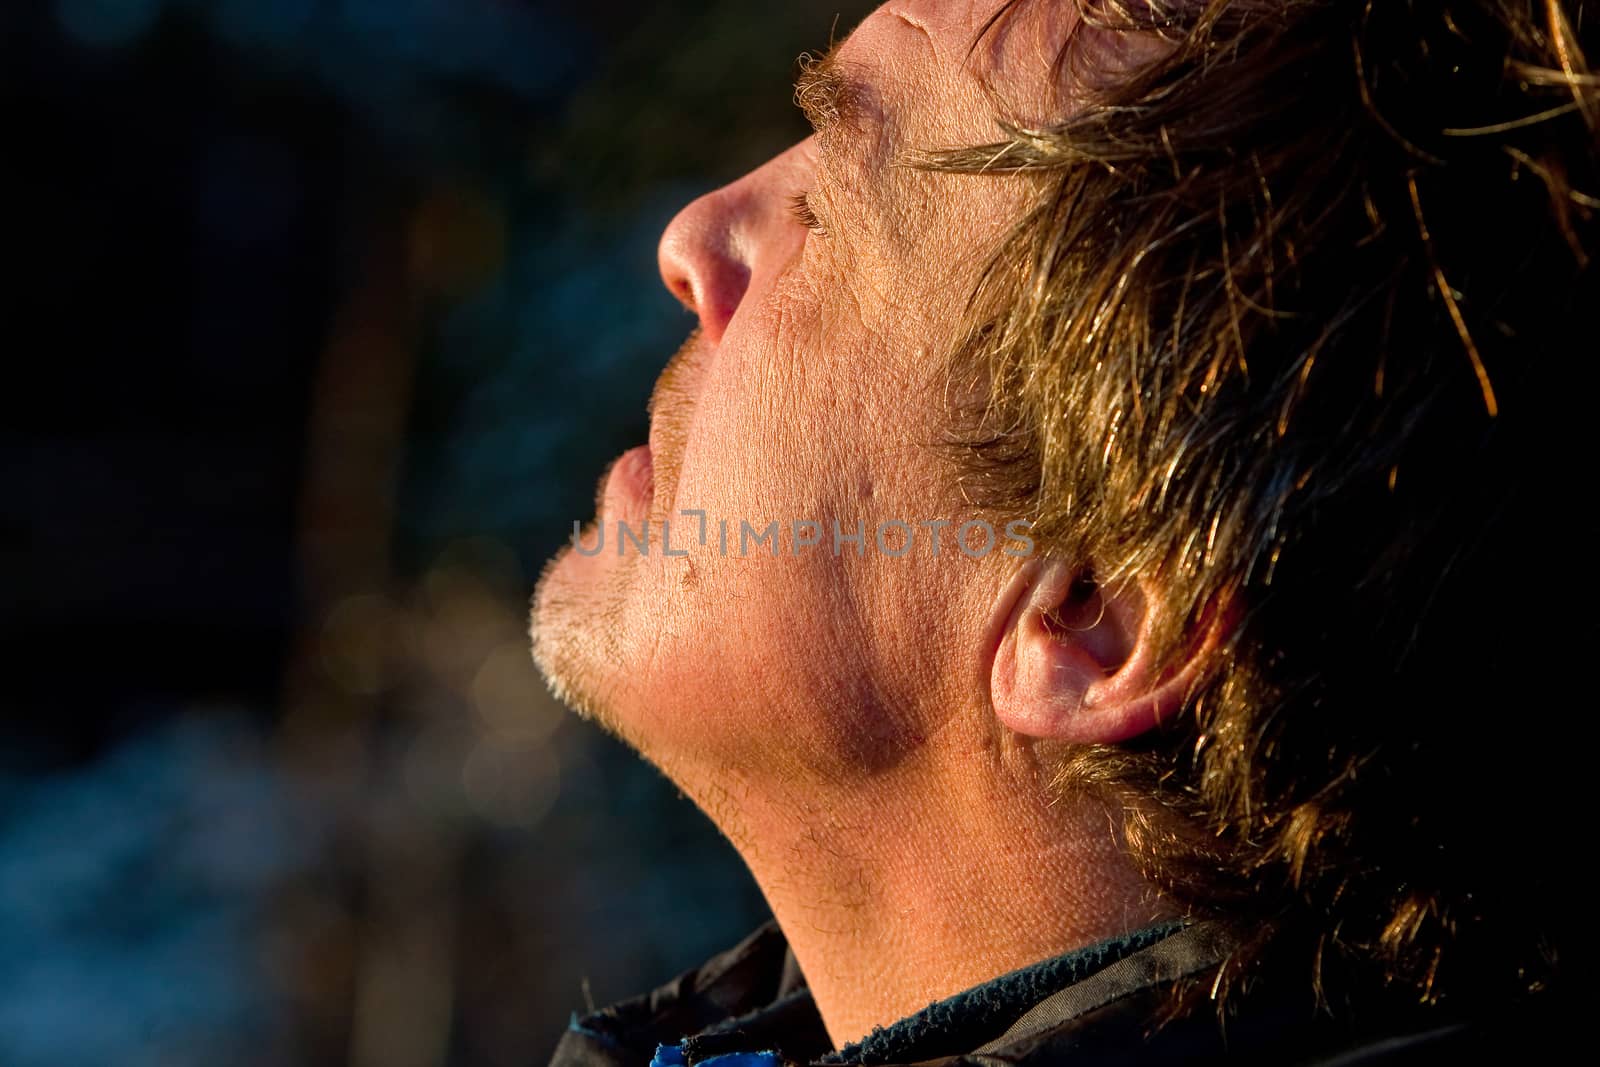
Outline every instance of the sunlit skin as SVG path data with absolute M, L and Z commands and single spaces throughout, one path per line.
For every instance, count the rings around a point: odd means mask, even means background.
M 1069 572 L 994 552 L 977 561 L 949 548 L 934 559 L 924 530 L 905 558 L 823 546 L 798 554 L 719 555 L 715 522 L 810 520 L 873 531 L 881 521 L 963 520 L 951 466 L 933 448 L 950 424 L 942 362 L 980 269 L 1029 196 L 1022 179 L 941 175 L 895 165 L 900 152 L 995 141 L 997 112 L 1038 119 L 1070 106 L 1070 87 L 1050 83 L 1051 59 L 1070 22 L 1063 5 L 1032 5 L 970 49 L 998 2 L 889 4 L 875 12 L 834 51 L 838 68 L 861 89 L 839 120 L 729 186 L 694 201 L 671 222 L 659 245 L 663 282 L 697 318 L 698 332 L 664 374 L 653 401 L 649 448 L 627 453 L 604 480 L 596 519 L 606 526 L 606 550 L 593 558 L 566 551 L 545 574 L 536 599 L 534 653 L 559 692 L 638 748 L 701 805 L 741 851 L 799 958 L 831 1036 L 842 1043 L 1001 972 L 1149 922 L 1163 910 L 1123 857 L 1108 811 L 1090 799 L 1048 804 L 1035 734 L 1075 741 L 1116 740 L 1073 709 L 1100 704 L 1093 653 L 1137 641 L 1138 613 L 1117 603 L 1082 629 L 1120 625 L 1130 637 L 1077 649 L 1039 621 Z M 615 523 L 655 520 L 652 553 L 616 552 Z M 708 545 L 700 546 L 684 509 L 704 509 L 713 525 Z M 674 558 L 660 552 L 660 519 L 673 519 Z M 796 216 L 795 196 L 803 193 L 816 225 Z

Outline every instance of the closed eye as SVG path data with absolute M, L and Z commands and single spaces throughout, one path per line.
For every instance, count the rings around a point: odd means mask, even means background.
M 800 192 L 790 197 L 790 211 L 797 221 L 818 237 L 827 237 L 827 231 L 811 206 L 808 192 Z

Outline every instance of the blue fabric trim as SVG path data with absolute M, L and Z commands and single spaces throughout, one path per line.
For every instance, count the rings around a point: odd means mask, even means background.
M 682 1049 L 680 1045 L 659 1044 L 650 1063 L 650 1067 L 686 1067 Z
M 695 1067 L 782 1067 L 781 1057 L 775 1051 L 762 1051 L 758 1052 L 738 1052 L 715 1055 L 698 1061 Z
M 703 1058 L 696 1062 L 695 1067 L 782 1067 L 782 1058 L 776 1051 L 741 1051 L 720 1054 Z M 649 1067 L 687 1067 L 682 1045 L 659 1044 Z
M 908 1059 L 918 1060 L 953 1054 L 992 1039 L 1035 1003 L 1109 965 L 1182 929 L 1183 922 L 1170 922 L 1127 934 L 1013 971 L 929 1006 L 885 1028 L 875 1028 L 869 1035 L 821 1059 L 818 1063 L 870 1065 Z M 928 1042 L 938 1043 L 932 1048 L 918 1047 Z

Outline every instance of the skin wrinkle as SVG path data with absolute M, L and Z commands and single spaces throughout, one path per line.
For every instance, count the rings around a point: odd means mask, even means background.
M 903 9 L 892 7 L 888 9 L 890 13 L 921 33 L 927 42 L 929 48 L 934 54 L 935 59 L 939 58 L 937 47 L 931 34 L 923 23 L 910 15 Z

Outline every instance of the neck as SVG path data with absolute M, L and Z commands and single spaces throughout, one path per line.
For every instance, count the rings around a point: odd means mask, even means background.
M 829 1034 L 839 1047 L 939 1000 L 1009 971 L 1151 923 L 1171 914 L 1140 879 L 1122 849 L 1105 806 L 1086 797 L 1050 805 L 1030 777 L 1008 789 L 1004 774 L 964 782 L 927 776 L 925 769 L 866 787 L 836 801 L 749 803 L 744 807 L 740 839 L 762 842 L 760 849 L 741 849 L 800 963 Z

